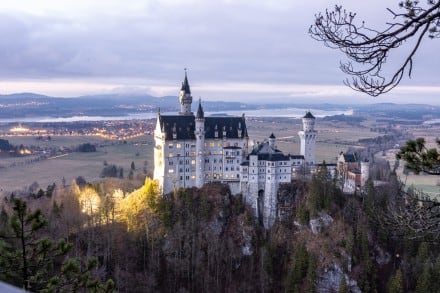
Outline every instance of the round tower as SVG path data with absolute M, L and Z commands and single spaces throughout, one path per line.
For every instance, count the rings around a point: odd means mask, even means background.
M 191 109 L 192 99 L 189 83 L 188 82 L 186 68 L 185 69 L 185 75 L 184 82 L 182 82 L 182 85 L 179 96 L 179 101 L 181 105 L 181 111 L 178 113 L 181 115 L 192 115 Z
M 198 109 L 196 115 L 195 122 L 195 126 L 196 148 L 196 187 L 201 188 L 204 184 L 204 149 L 205 133 L 204 124 L 205 122 L 203 109 L 201 105 L 201 101 L 199 98 L 199 102 Z
M 316 139 L 317 131 L 314 130 L 315 121 L 315 117 L 311 113 L 310 111 L 307 111 L 305 115 L 302 119 L 303 126 L 303 130 L 298 132 L 299 137 L 301 142 L 300 145 L 300 154 L 304 156 L 305 164 L 309 166 L 315 164 L 315 153 Z
M 275 142 L 276 142 L 276 138 L 273 133 L 272 133 L 269 138 L 269 147 L 273 149 L 277 148 L 276 147 Z
M 365 187 L 365 184 L 366 182 L 369 178 L 369 164 L 368 160 L 367 160 L 360 162 L 361 180 L 361 188 Z

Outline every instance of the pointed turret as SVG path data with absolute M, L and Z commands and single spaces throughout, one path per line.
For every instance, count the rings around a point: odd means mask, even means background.
M 192 115 L 191 109 L 192 99 L 189 83 L 188 81 L 186 67 L 185 70 L 185 77 L 183 83 L 182 81 L 182 85 L 179 96 L 179 101 L 181 105 L 181 110 L 179 114 L 182 115 Z
M 201 105 L 201 99 L 199 99 L 199 103 L 195 121 L 195 126 L 196 148 L 196 186 L 200 188 L 204 185 L 204 165 L 205 157 L 204 159 L 205 152 L 204 148 L 205 142 L 205 130 L 204 125 L 205 121 L 203 109 Z
M 199 119 L 203 119 L 204 117 L 204 113 L 201 103 L 201 99 L 199 99 L 199 103 L 197 112 L 196 114 L 196 118 Z
M 191 94 L 190 87 L 188 82 L 186 68 L 185 70 L 185 75 L 184 82 L 182 82 L 181 92 L 182 91 L 184 91 L 185 94 Z

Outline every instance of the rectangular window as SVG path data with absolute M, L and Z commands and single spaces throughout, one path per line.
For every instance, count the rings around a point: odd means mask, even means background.
M 216 147 L 215 146 L 215 143 L 214 142 L 210 142 L 210 145 L 208 145 L 212 148 Z
M 176 146 L 177 149 L 180 149 L 181 148 L 181 144 L 179 143 L 177 143 Z
M 168 148 L 169 147 L 171 150 L 173 148 L 173 144 L 169 144 Z

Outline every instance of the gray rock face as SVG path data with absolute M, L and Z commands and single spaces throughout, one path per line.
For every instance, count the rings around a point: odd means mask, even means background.
M 309 222 L 310 227 L 312 231 L 312 233 L 316 234 L 320 233 L 323 229 L 323 228 L 327 227 L 333 222 L 333 218 L 329 215 L 325 213 L 320 213 L 318 218 L 312 219 Z
M 358 286 L 356 281 L 349 278 L 343 271 L 339 264 L 334 264 L 329 268 L 328 268 L 318 277 L 317 288 L 317 292 L 322 293 L 334 292 L 338 292 L 341 282 L 342 278 L 345 278 L 347 284 L 350 292 L 355 293 L 363 293 Z

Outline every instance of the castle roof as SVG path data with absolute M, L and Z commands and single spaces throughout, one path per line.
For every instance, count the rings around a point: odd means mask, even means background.
M 204 113 L 203 109 L 201 105 L 201 101 L 199 98 L 199 103 L 197 112 L 196 117 L 196 118 L 200 119 L 204 118 Z
M 204 121 L 205 135 L 205 139 L 224 138 L 228 138 L 228 139 L 248 137 L 246 122 L 244 117 L 205 117 Z M 190 115 L 186 116 L 182 115 L 162 115 L 158 116 L 160 127 L 165 134 L 165 140 L 189 140 L 196 139 L 194 134 L 195 128 L 195 115 Z
M 286 161 L 290 160 L 290 157 L 283 154 L 283 152 L 275 148 L 271 147 L 268 141 L 265 141 L 257 146 L 257 147 L 253 149 L 249 156 L 252 155 L 256 155 L 258 156 L 258 160 L 273 161 Z
M 344 161 L 347 163 L 352 162 L 356 162 L 357 160 L 356 155 L 354 154 L 343 154 Z
M 308 110 L 303 118 L 315 119 L 315 117 L 311 114 L 310 110 L 309 112 Z
M 185 78 L 183 83 L 182 81 L 182 85 L 181 90 L 184 91 L 185 94 L 191 94 L 189 83 L 187 78 L 187 74 L 185 69 Z
M 293 159 L 303 159 L 304 161 L 304 156 L 302 155 L 290 155 L 290 158 Z

